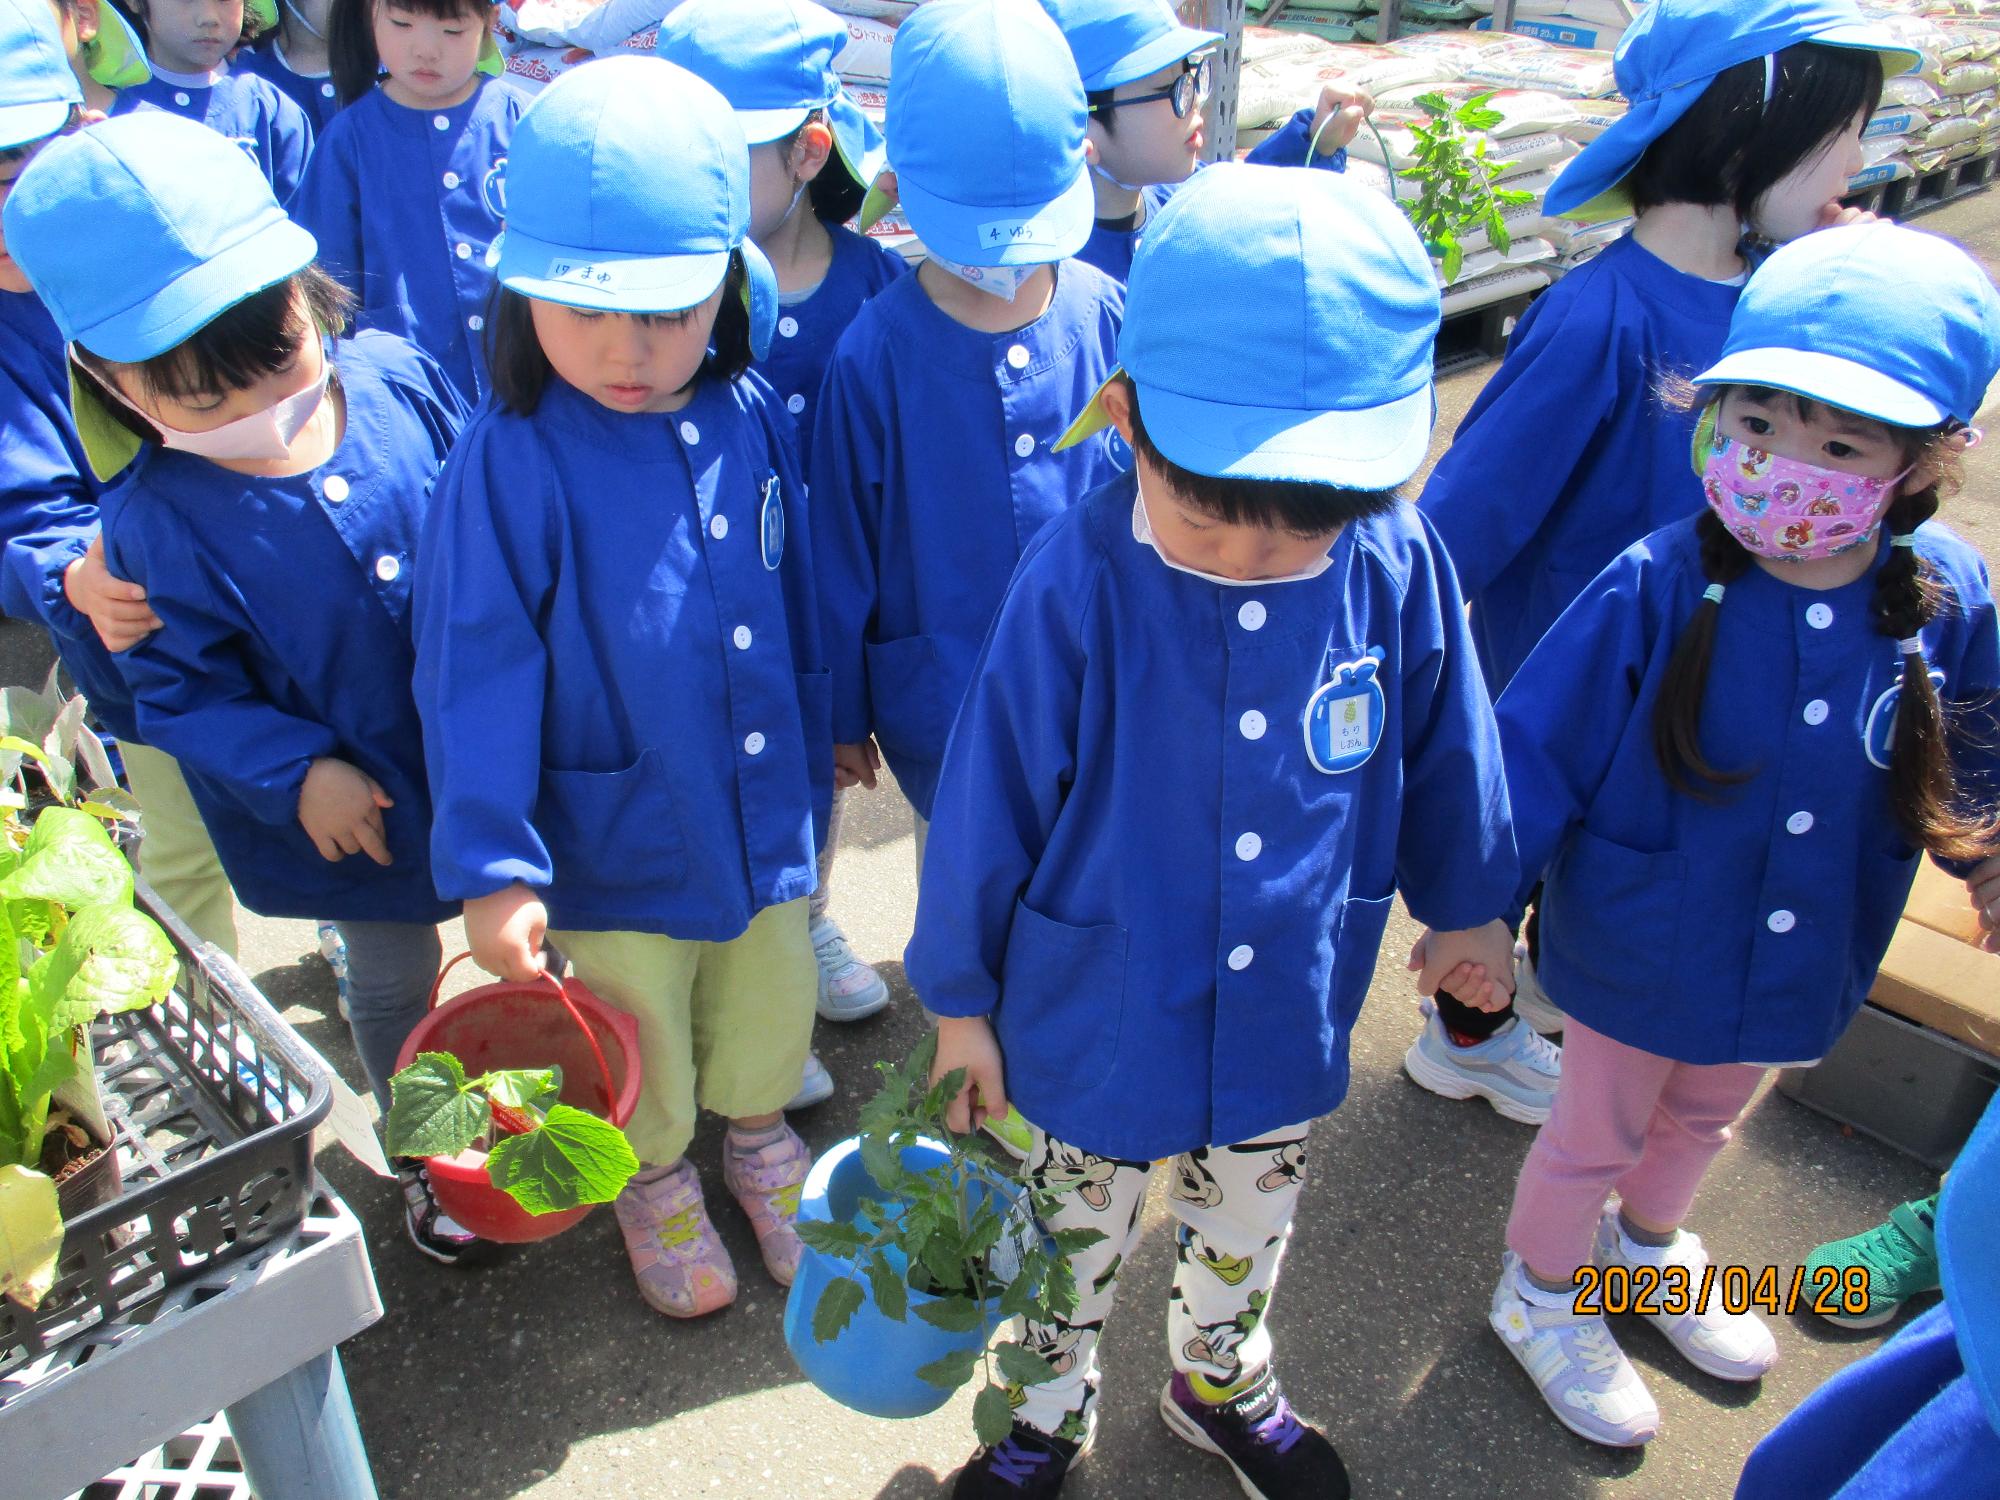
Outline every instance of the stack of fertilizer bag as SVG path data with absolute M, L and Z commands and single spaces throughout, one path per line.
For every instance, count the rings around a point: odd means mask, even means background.
M 2000 77 L 2000 0 L 1871 0 L 1863 8 L 1894 32 L 1900 42 L 1919 53 L 1919 68 L 1887 82 L 1881 106 L 1864 133 L 1864 169 L 1851 185 L 1858 190 L 1933 173 L 1994 152 L 2000 144 L 2000 108 L 1996 108 L 1996 79 Z
M 1277 25 L 1333 43 L 1381 41 L 1380 0 L 1294 0 L 1285 6 Z M 1405 36 L 1444 29 L 1463 29 L 1492 11 L 1492 0 L 1404 0 L 1401 9 L 1400 33 Z M 1254 25 L 1276 7 L 1276 0 L 1246 0 L 1248 20 Z
M 1413 164 L 1412 125 L 1427 118 L 1415 100 L 1435 92 L 1456 104 L 1483 93 L 1502 120 L 1484 133 L 1486 159 L 1500 163 L 1497 185 L 1531 193 L 1531 201 L 1506 212 L 1510 247 L 1498 251 L 1481 230 L 1462 241 L 1467 256 L 1458 277 L 1443 289 L 1447 316 L 1536 291 L 1625 232 L 1630 220 L 1588 226 L 1546 217 L 1542 202 L 1563 166 L 1622 114 L 1608 53 L 1562 47 L 1522 35 L 1462 29 L 1417 32 L 1386 45 L 1329 42 L 1315 29 L 1294 27 L 1295 7 L 1287 6 L 1274 28 L 1246 27 L 1238 112 L 1238 150 L 1246 150 L 1318 97 L 1322 84 L 1334 80 L 1369 91 L 1377 101 L 1372 130 L 1365 127 L 1349 148 L 1349 174 L 1398 200 L 1414 197 L 1417 186 L 1391 173 Z

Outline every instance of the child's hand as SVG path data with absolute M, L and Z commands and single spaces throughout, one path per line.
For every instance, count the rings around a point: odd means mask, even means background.
M 486 970 L 514 983 L 528 983 L 545 971 L 544 948 L 548 917 L 544 903 L 531 888 L 517 881 L 499 891 L 464 902 L 464 923 L 473 960 Z
M 1329 156 L 1349 145 L 1357 135 L 1363 121 L 1373 112 L 1374 100 L 1366 90 L 1330 83 L 1323 85 L 1315 112 L 1310 139 L 1317 139 L 1317 154 Z
M 1442 986 L 1463 1003 L 1488 1013 L 1502 1009 L 1513 992 L 1513 934 L 1506 924 L 1496 919 L 1476 929 L 1440 932 L 1426 929 L 1413 947 L 1408 968 L 1419 973 L 1419 993 L 1430 997 Z
M 859 785 L 873 791 L 877 786 L 877 771 L 881 763 L 879 750 L 870 738 L 857 744 L 838 744 L 834 746 L 834 784 L 836 789 L 843 790 Z
M 391 864 L 381 812 L 395 804 L 379 784 L 353 765 L 332 756 L 313 760 L 300 792 L 298 818 L 323 857 L 332 863 L 355 853 L 365 853 L 379 865 Z
M 945 1110 L 947 1128 L 962 1134 L 978 1129 L 989 1118 L 1004 1118 L 1010 1111 L 1004 1094 L 1004 1074 L 1000 1050 L 990 1024 L 984 1017 L 955 1018 L 943 1017 L 937 1023 L 938 1042 L 930 1079 L 933 1084 L 958 1068 L 966 1069 L 965 1085 Z
M 84 554 L 69 564 L 64 573 L 63 587 L 68 603 L 91 621 L 106 649 L 113 652 L 126 651 L 162 625 L 147 603 L 147 592 L 142 586 L 114 577 L 106 566 L 101 537 L 93 538 Z
M 1986 952 L 2000 952 L 2000 856 L 1984 861 L 1974 869 L 1965 882 L 1971 902 L 1978 911 L 1982 933 L 1979 945 Z

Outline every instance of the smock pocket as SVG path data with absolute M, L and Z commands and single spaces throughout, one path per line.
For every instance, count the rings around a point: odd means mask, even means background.
M 1607 995 L 1628 995 L 1640 990 L 1662 997 L 1675 986 L 1687 868 L 1686 856 L 1679 852 L 1643 853 L 1579 828 L 1574 831 L 1550 869 L 1544 893 L 1541 941 L 1559 968 Z
M 923 635 L 865 645 L 865 654 L 876 737 L 885 748 L 930 764 L 940 763 L 956 705 L 945 701 L 947 694 L 933 636 Z
M 687 863 L 683 837 L 667 769 L 654 749 L 648 748 L 631 766 L 610 773 L 544 769 L 534 822 L 551 856 L 557 886 L 570 879 L 595 888 L 636 888 L 678 884 L 685 878 Z
M 1056 921 L 1017 901 L 1003 964 L 997 1028 L 1008 1069 L 1085 1089 L 1101 1084 L 1113 1069 L 1121 1034 L 1129 936 L 1125 927 L 1109 924 L 1080 927 Z
M 1353 898 L 1343 901 L 1334 950 L 1333 998 L 1335 1013 L 1344 1027 L 1351 1029 L 1374 975 L 1379 951 L 1394 899 L 1393 892 L 1377 898 Z

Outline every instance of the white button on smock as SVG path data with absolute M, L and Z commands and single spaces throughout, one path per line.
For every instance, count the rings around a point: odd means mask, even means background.
M 759 755 L 765 747 L 766 743 L 765 736 L 760 732 L 753 732 L 746 737 L 744 744 L 744 748 L 747 754 L 754 756 Z
M 441 132 L 450 129 L 450 118 L 443 114 L 435 115 L 433 120 L 434 128 Z
M 1239 860 L 1247 862 L 1256 859 L 1261 852 L 1262 846 L 1261 837 L 1254 832 L 1246 832 L 1239 837 L 1235 845 L 1235 852 Z
M 176 104 L 183 107 L 190 105 L 191 101 L 191 96 L 185 92 L 176 92 L 173 97 Z
M 1239 624 L 1247 631 L 1257 631 L 1266 623 L 1267 613 L 1265 606 L 1257 600 L 1250 600 L 1242 605 L 1238 612 Z
M 1808 703 L 1803 712 L 1804 721 L 1809 725 L 1817 726 L 1825 721 L 1829 712 L 1829 706 L 1824 700 L 1816 699 Z
M 460 183 L 460 178 L 455 172 L 447 171 L 442 178 L 442 184 L 447 190 L 456 189 Z
M 1017 344 L 1009 348 L 1006 357 L 1008 364 L 1016 370 L 1021 370 L 1027 367 L 1031 360 L 1030 352 L 1025 346 Z
M 1825 630 L 1833 623 L 1834 614 L 1830 606 L 1822 602 L 1816 602 L 1808 607 L 1805 614 L 1808 625 L 1817 630 Z
M 734 629 L 732 638 L 736 647 L 741 650 L 747 650 L 752 643 L 753 636 L 751 631 L 748 627 L 739 625 Z
M 1014 444 L 1014 450 L 1019 457 L 1025 458 L 1031 456 L 1036 448 L 1035 440 L 1030 434 L 1020 434 Z
M 1260 739 L 1266 731 L 1267 723 L 1264 715 L 1256 710 L 1245 711 L 1239 721 L 1240 731 L 1246 739 L 1255 740 Z
M 777 329 L 780 335 L 787 338 L 791 338 L 797 335 L 799 328 L 797 321 L 794 317 L 787 315 L 779 319 Z
M 1799 811 L 1790 816 L 1786 823 L 1787 831 L 1794 835 L 1803 835 L 1813 828 L 1815 820 L 1812 814 L 1806 811 Z
M 729 532 L 729 522 L 725 516 L 718 514 L 712 518 L 710 525 L 710 532 L 712 537 L 717 540 L 724 539 Z
M 321 486 L 323 495 L 328 502 L 337 504 L 346 500 L 350 493 L 349 481 L 337 474 L 332 474 L 325 477 Z
M 1254 959 L 1254 949 L 1248 945 L 1238 945 L 1228 955 L 1226 961 L 1230 969 L 1240 972 L 1248 967 Z
M 797 415 L 803 412 L 806 402 L 802 394 L 795 393 L 786 399 L 786 408 L 790 413 Z
M 683 421 L 679 426 L 679 434 L 683 441 L 691 445 L 696 444 L 700 441 L 700 435 L 698 427 L 692 421 Z
M 392 555 L 383 555 L 376 561 L 375 570 L 378 579 L 384 582 L 394 581 L 400 574 L 400 561 Z
M 1795 916 L 1790 910 L 1780 909 L 1771 913 L 1767 919 L 1767 926 L 1774 933 L 1782 934 L 1791 931 L 1797 922 Z

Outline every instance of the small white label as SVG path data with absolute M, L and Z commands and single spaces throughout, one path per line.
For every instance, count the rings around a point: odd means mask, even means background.
M 612 288 L 618 283 L 618 267 L 573 259 L 568 257 L 555 257 L 549 263 L 545 276 L 547 280 L 597 288 Z
M 977 226 L 977 232 L 982 243 L 988 246 L 999 246 L 1011 244 L 1046 245 L 1054 243 L 1049 226 L 1035 220 L 1023 219 L 1008 219 L 985 222 Z

